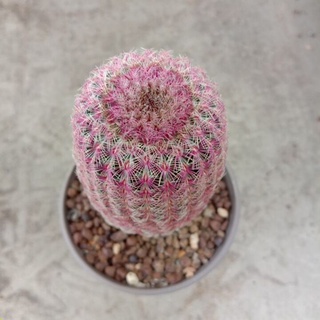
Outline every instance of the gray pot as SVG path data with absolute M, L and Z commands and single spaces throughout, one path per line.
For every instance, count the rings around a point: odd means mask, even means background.
M 73 255 L 86 271 L 91 274 L 99 281 L 104 283 L 108 286 L 134 294 L 138 294 L 151 295 L 167 293 L 184 288 L 198 281 L 212 270 L 222 259 L 226 254 L 234 238 L 239 221 L 240 211 L 239 195 L 236 183 L 232 171 L 228 165 L 226 172 L 225 182 L 226 181 L 232 204 L 232 209 L 230 213 L 230 218 L 224 241 L 216 251 L 213 256 L 206 265 L 200 268 L 194 276 L 179 283 L 165 287 L 159 288 L 136 288 L 118 282 L 101 274 L 85 261 L 80 252 L 80 251 L 73 243 L 66 218 L 66 206 L 65 208 L 66 193 L 67 189 L 75 174 L 75 169 L 72 170 L 68 177 L 64 187 L 60 207 L 60 218 L 63 235 Z

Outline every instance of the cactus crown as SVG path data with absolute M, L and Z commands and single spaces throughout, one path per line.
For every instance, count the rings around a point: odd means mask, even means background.
M 189 60 L 183 57 L 175 58 L 167 51 L 142 50 L 126 53 L 112 58 L 104 65 L 93 70 L 76 99 L 72 121 L 74 144 L 74 158 L 76 163 L 78 176 L 93 206 L 100 212 L 107 222 L 127 232 L 150 235 L 167 233 L 185 224 L 202 211 L 213 194 L 215 186 L 224 173 L 227 144 L 225 109 L 215 86 L 201 69 L 191 66 Z

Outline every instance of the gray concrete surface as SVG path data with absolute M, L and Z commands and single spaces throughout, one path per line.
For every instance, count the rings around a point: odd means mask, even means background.
M 291 320 L 320 320 L 320 196 L 320 102 L 320 0 L 248 0 L 104 1 L 100 0 L 78 1 L 69 0 L 47 1 L 0 0 L 0 227 L 0 318 L 4 320 L 77 319 L 130 319 Z M 74 96 L 91 69 L 112 55 L 137 47 L 172 49 L 175 53 L 189 56 L 195 64 L 202 66 L 219 85 L 228 110 L 230 132 L 229 161 L 236 173 L 242 197 L 242 218 L 237 238 L 228 255 L 214 272 L 197 284 L 183 291 L 160 297 L 138 297 L 115 291 L 97 282 L 81 269 L 68 251 L 61 234 L 57 214 L 58 198 L 66 175 L 72 166 L 70 129 L 69 122 Z

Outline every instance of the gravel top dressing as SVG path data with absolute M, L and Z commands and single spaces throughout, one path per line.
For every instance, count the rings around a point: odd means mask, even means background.
M 213 197 L 205 210 L 187 226 L 177 230 L 169 235 L 148 238 L 138 235 L 129 235 L 105 223 L 99 213 L 92 208 L 76 176 L 67 190 L 66 206 L 67 218 L 73 243 L 78 247 L 85 261 L 102 274 L 120 283 L 135 287 L 146 288 L 159 288 L 180 282 L 195 275 L 198 270 L 212 258 L 217 248 L 223 243 L 229 220 L 229 213 L 231 209 L 231 203 L 228 191 L 224 180 L 220 181 Z

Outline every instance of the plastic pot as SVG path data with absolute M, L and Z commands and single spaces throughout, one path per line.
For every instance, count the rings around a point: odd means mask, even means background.
M 105 283 L 105 285 L 111 287 L 125 291 L 129 293 L 136 294 L 151 295 L 169 293 L 186 287 L 198 281 L 210 272 L 222 259 L 227 253 L 235 237 L 240 215 L 240 205 L 238 189 L 230 166 L 227 166 L 225 179 L 232 204 L 229 218 L 229 222 L 225 237 L 223 242 L 206 265 L 202 266 L 195 274 L 193 277 L 184 280 L 179 283 L 160 288 L 137 288 L 124 284 L 118 282 L 100 273 L 86 262 L 77 246 L 73 242 L 68 226 L 68 222 L 66 217 L 67 209 L 65 204 L 67 195 L 66 193 L 71 181 L 74 179 L 75 171 L 74 167 L 65 182 L 60 204 L 60 218 L 63 235 L 69 248 L 79 264 L 99 281 Z

